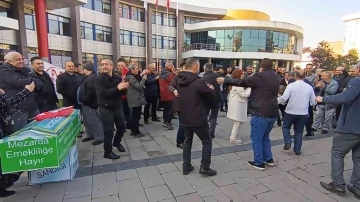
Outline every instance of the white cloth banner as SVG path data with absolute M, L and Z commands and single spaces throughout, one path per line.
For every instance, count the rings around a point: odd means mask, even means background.
M 53 83 L 54 83 L 55 89 L 58 99 L 62 99 L 62 98 L 61 94 L 57 93 L 56 88 L 56 80 L 58 76 L 59 75 L 65 72 L 65 70 L 59 67 L 58 67 L 46 62 L 42 62 L 44 63 L 44 71 L 48 73 Z

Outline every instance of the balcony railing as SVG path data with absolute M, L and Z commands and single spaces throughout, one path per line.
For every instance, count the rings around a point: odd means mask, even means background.
M 184 45 L 184 52 L 193 50 L 197 50 L 216 51 L 237 52 L 266 52 L 270 53 L 287 54 L 291 54 L 298 55 L 298 52 L 293 51 L 291 50 L 295 48 L 288 49 L 276 47 L 259 48 L 255 51 L 252 51 L 242 50 L 242 46 L 227 46 L 225 47 L 218 44 L 212 44 L 199 43 L 195 43 L 188 45 Z M 244 47 L 248 48 L 251 46 L 245 46 Z

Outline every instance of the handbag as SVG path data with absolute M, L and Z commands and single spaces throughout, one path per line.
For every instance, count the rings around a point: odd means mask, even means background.
M 21 129 L 27 125 L 28 119 L 27 121 L 28 115 L 29 114 L 21 111 L 21 110 L 14 108 L 17 110 L 13 113 L 11 112 L 15 111 L 11 109 L 11 100 L 9 99 L 7 103 L 8 114 L 9 112 L 10 116 L 4 121 L 5 123 L 4 132 L 9 135 Z

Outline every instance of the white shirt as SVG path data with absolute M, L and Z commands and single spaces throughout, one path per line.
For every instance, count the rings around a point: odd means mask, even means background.
M 307 115 L 308 113 L 309 102 L 311 106 L 317 105 L 316 104 L 316 100 L 315 94 L 313 88 L 302 80 L 298 80 L 288 85 L 284 93 L 281 97 L 278 97 L 278 103 L 281 104 L 285 104 L 288 100 L 287 106 L 285 110 L 286 113 L 294 115 Z

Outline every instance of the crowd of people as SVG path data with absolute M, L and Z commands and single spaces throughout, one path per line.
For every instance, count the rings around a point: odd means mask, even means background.
M 25 68 L 22 55 L 14 51 L 6 55 L 4 65 L 0 67 L 1 123 L 0 137 L 7 137 L 6 122 L 11 115 L 9 108 L 15 108 L 22 111 L 30 122 L 39 113 L 57 109 L 59 105 L 57 93 L 62 95 L 62 107 L 72 106 L 81 111 L 86 136 L 81 138 L 82 142 L 92 141 L 93 146 L 103 144 L 104 158 L 117 159 L 121 157 L 113 152 L 114 147 L 120 152 L 126 152 L 121 143 L 126 130 L 130 130 L 130 135 L 137 139 L 145 136 L 140 130 L 142 114 L 144 124 L 163 121 L 163 127 L 174 131 L 173 120 L 178 118 L 179 124 L 176 141 L 176 146 L 183 149 L 183 174 L 186 175 L 194 169 L 191 163 L 191 151 L 194 133 L 198 136 L 202 143 L 202 157 L 199 173 L 208 176 L 217 175 L 216 171 L 210 168 L 211 162 L 212 139 L 216 136 L 217 119 L 219 111 L 226 112 L 227 117 L 234 123 L 228 140 L 233 144 L 242 144 L 241 136 L 238 132 L 251 114 L 250 124 L 251 128 L 250 136 L 255 159 L 247 163 L 258 170 L 265 170 L 267 166 L 275 166 L 271 149 L 270 134 L 275 123 L 283 128 L 284 150 L 290 150 L 293 143 L 293 150 L 296 155 L 301 155 L 302 140 L 304 131 L 306 129 L 305 137 L 314 136 L 316 131 L 320 129 L 322 134 L 327 134 L 332 128 L 337 131 L 332 148 L 331 174 L 332 183 L 320 183 L 327 190 L 343 195 L 345 191 L 345 183 L 343 177 L 344 157 L 352 149 L 353 155 L 354 169 L 349 189 L 358 199 L 360 195 L 360 130 L 356 123 L 357 111 L 360 106 L 359 94 L 360 90 L 360 65 L 355 65 L 350 67 L 348 72 L 341 66 L 337 67 L 335 72 L 325 71 L 308 64 L 304 70 L 298 68 L 288 73 L 285 68 L 274 69 L 272 60 L 266 58 L 262 60 L 257 73 L 251 66 L 244 69 L 230 67 L 226 68 L 215 67 L 210 63 L 205 64 L 201 73 L 199 60 L 190 57 L 176 68 L 170 60 L 166 62 L 164 68 L 150 63 L 146 68 L 140 67 L 136 60 L 127 60 L 120 58 L 115 66 L 109 58 L 101 60 L 97 71 L 92 63 L 83 65 L 69 61 L 65 63 L 64 72 L 57 77 L 55 86 L 50 76 L 44 70 L 44 63 L 40 57 L 32 57 L 30 63 L 32 68 Z M 7 197 L 15 192 L 6 190 L 19 178 L 20 174 L 0 174 L 0 197 Z M 157 111 L 162 111 L 162 117 L 157 116 Z M 294 135 L 290 134 L 293 126 Z

